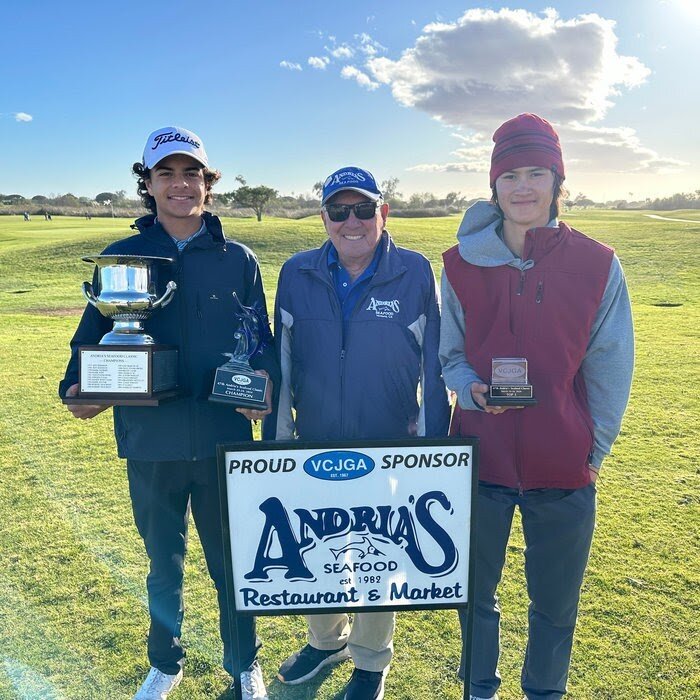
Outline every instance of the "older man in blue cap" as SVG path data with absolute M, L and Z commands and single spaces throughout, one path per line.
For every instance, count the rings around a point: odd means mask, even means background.
M 417 252 L 397 247 L 385 227 L 389 210 L 371 172 L 350 165 L 331 174 L 324 182 L 321 217 L 329 238 L 321 248 L 298 253 L 285 263 L 280 273 L 275 312 L 276 341 L 282 368 L 281 394 L 277 414 L 265 422 L 265 436 L 269 439 L 300 439 L 305 441 L 397 439 L 419 436 L 444 436 L 448 426 L 448 403 L 437 354 L 439 338 L 439 310 L 434 276 L 428 260 Z M 308 644 L 288 658 L 279 669 L 278 679 L 292 686 L 313 678 L 322 668 L 351 656 L 356 666 L 343 695 L 344 700 L 379 700 L 384 697 L 384 679 L 393 654 L 394 613 L 356 613 L 352 628 L 345 613 L 308 616 Z

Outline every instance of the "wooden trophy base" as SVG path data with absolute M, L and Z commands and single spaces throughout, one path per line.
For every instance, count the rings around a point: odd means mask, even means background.
M 77 396 L 63 398 L 63 404 L 138 406 L 157 406 L 178 397 L 181 393 L 177 386 L 177 349 L 171 345 L 154 344 L 150 345 L 100 345 L 82 346 L 79 350 L 79 392 Z

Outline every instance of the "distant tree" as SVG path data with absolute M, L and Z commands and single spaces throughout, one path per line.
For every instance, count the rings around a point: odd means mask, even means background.
M 117 194 L 109 192 L 101 192 L 94 197 L 95 201 L 101 204 L 103 204 L 108 201 L 113 202 L 117 201 Z
M 49 201 L 48 197 L 47 197 L 43 195 L 36 195 L 31 198 L 31 201 L 37 204 L 43 204 Z
M 312 193 L 315 194 L 320 200 L 322 197 L 322 195 L 324 183 L 323 181 L 318 181 L 313 185 L 312 189 Z
M 59 206 L 70 206 L 68 207 L 80 206 L 80 199 L 71 193 L 67 193 L 56 198 L 53 203 Z
M 408 201 L 409 207 L 416 208 L 429 206 L 433 206 L 437 203 L 435 195 L 429 192 L 419 192 L 411 195 Z
M 576 195 L 574 201 L 574 205 L 586 208 L 595 204 L 595 202 L 582 193 Z
M 250 208 L 254 210 L 258 221 L 261 221 L 263 212 L 267 204 L 272 200 L 276 198 L 278 194 L 277 190 L 264 186 L 251 187 L 244 185 L 230 193 L 224 193 L 224 197 L 226 197 L 238 207 L 245 208 Z M 246 182 L 240 175 L 235 179 L 240 182 Z
M 402 194 L 396 190 L 399 183 L 399 179 L 394 177 L 395 178 L 390 178 L 381 182 L 380 189 L 381 190 L 385 201 L 394 200 L 402 200 Z
M 663 210 L 671 210 L 688 208 L 695 209 L 700 208 L 700 190 L 693 193 L 677 193 L 667 197 L 661 198 L 657 198 L 652 201 L 648 205 L 650 209 Z
M 12 194 L 8 195 L 2 195 L 2 199 L 3 203 L 10 205 L 15 205 L 20 203 L 26 201 L 24 196 L 19 194 Z

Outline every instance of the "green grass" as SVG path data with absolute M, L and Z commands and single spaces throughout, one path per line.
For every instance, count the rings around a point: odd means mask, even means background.
M 116 458 L 108 413 L 88 422 L 73 421 L 55 395 L 67 359 L 68 343 L 82 308 L 80 284 L 92 271 L 80 258 L 129 233 L 128 221 L 65 219 L 24 223 L 19 216 L 0 220 L 0 445 L 0 699 L 4 700 L 129 699 L 146 671 L 145 553 L 132 521 L 123 463 Z M 694 252 L 700 236 L 698 212 L 659 212 L 664 216 L 689 219 L 687 223 L 651 219 L 638 212 L 590 211 L 567 216 L 572 225 L 615 247 L 625 268 L 633 301 L 637 338 L 637 362 L 632 400 L 613 456 L 607 460 L 599 484 L 599 518 L 592 557 L 585 582 L 570 679 L 570 696 L 576 700 L 700 698 L 700 452 L 699 405 L 700 265 Z M 459 656 L 459 631 L 453 611 L 399 614 L 395 658 L 387 684 L 387 700 L 458 699 L 463 695 L 455 673 Z M 187 612 L 182 636 L 189 652 L 185 680 L 173 698 L 217 698 L 228 682 L 221 668 L 215 597 L 198 541 L 192 536 L 186 575 Z M 260 258 L 271 307 L 279 265 L 293 252 L 317 245 L 325 238 L 319 219 L 226 220 L 227 234 L 253 248 Z M 300 617 L 261 618 L 259 628 L 265 644 L 260 658 L 272 700 L 337 699 L 351 668 L 345 664 L 323 676 L 323 682 L 288 690 L 272 679 L 280 662 L 304 641 L 304 623 Z M 503 611 L 502 700 L 519 700 L 519 668 L 525 641 L 526 599 L 522 570 L 522 538 L 517 534 L 511 541 L 501 594 Z M 439 219 L 394 219 L 389 227 L 400 244 L 423 251 L 439 271 L 440 253 L 452 244 L 459 217 Z

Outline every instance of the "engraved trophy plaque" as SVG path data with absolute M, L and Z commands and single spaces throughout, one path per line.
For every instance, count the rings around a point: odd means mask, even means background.
M 532 385 L 528 381 L 528 364 L 526 358 L 493 358 L 491 382 L 487 399 L 487 406 L 531 406 L 536 405 L 538 401 L 534 398 Z
M 216 369 L 212 391 L 208 399 L 215 402 L 227 403 L 234 406 L 262 410 L 267 408 L 266 395 L 268 378 L 255 374 L 249 363 L 251 357 L 261 351 L 264 344 L 263 338 L 267 329 L 266 321 L 256 308 L 243 306 L 234 291 L 233 296 L 235 308 L 234 317 L 238 323 L 238 328 L 234 334 L 236 345 L 232 353 L 222 353 L 229 358 L 227 362 Z
M 177 285 L 172 281 L 168 282 L 164 294 L 158 299 L 155 292 L 155 266 L 160 263 L 173 263 L 171 258 L 134 255 L 97 255 L 81 259 L 97 266 L 97 294 L 90 282 L 83 282 L 83 296 L 104 316 L 114 321 L 113 329 L 102 337 L 98 345 L 84 345 L 79 348 L 79 391 L 77 396 L 64 398 L 62 403 L 71 404 L 145 405 L 154 406 L 179 394 L 177 387 L 177 347 L 159 343 L 145 331 L 143 323 L 156 311 L 171 302 Z

